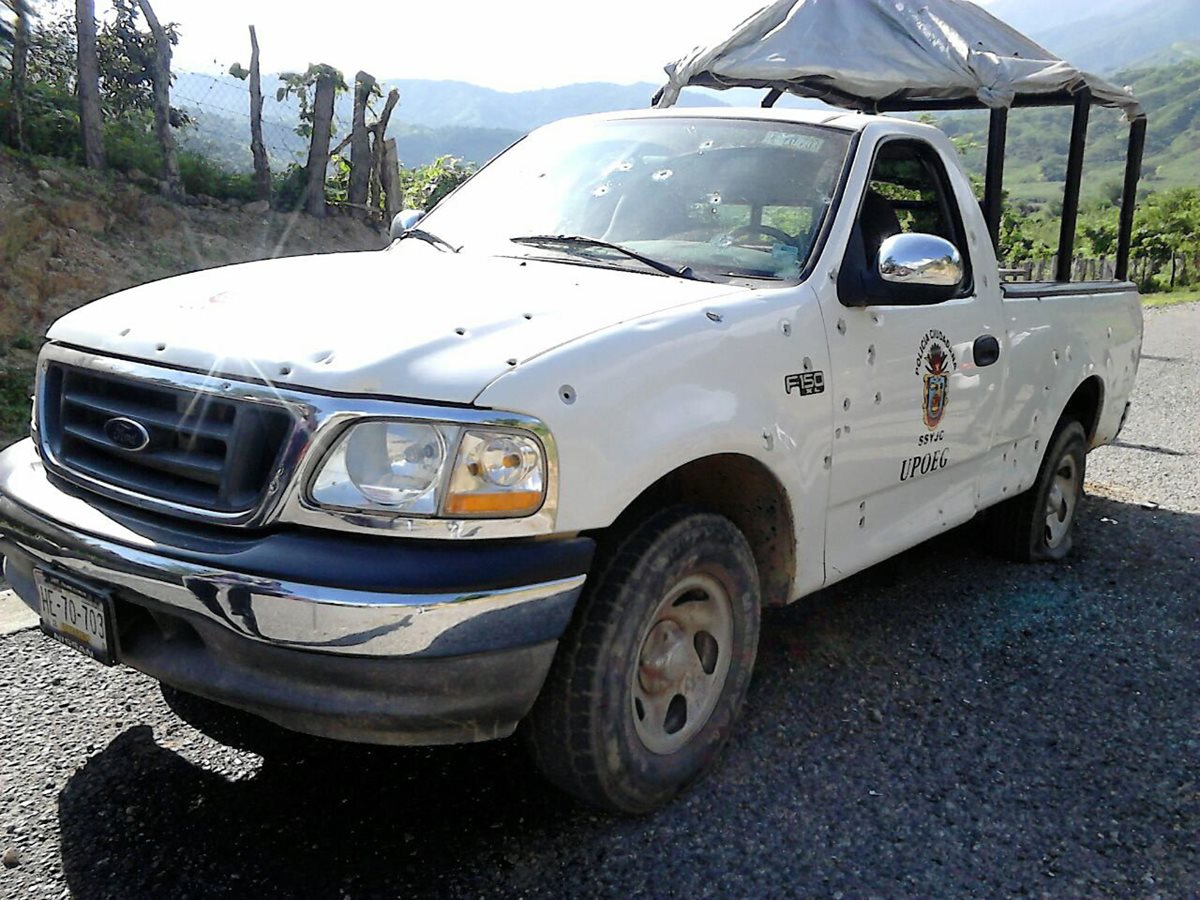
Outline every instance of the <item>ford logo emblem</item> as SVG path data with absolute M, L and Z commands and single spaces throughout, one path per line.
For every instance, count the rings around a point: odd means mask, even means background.
M 104 432 L 111 442 L 120 448 L 133 452 L 138 452 L 145 449 L 150 443 L 150 435 L 145 426 L 135 420 L 125 417 L 116 417 L 104 422 Z

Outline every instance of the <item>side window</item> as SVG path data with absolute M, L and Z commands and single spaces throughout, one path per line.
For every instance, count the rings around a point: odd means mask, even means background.
M 859 217 L 867 266 L 873 266 L 882 242 L 895 234 L 916 232 L 936 235 L 953 243 L 962 255 L 969 274 L 970 268 L 961 217 L 943 165 L 935 150 L 922 140 L 892 140 L 879 147 Z

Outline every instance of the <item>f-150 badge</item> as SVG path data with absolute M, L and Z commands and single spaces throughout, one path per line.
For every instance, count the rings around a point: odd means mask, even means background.
M 919 348 L 916 373 L 923 376 L 922 406 L 924 423 L 929 430 L 935 430 L 941 421 L 949 401 L 949 376 L 956 370 L 957 362 L 949 340 L 940 330 L 935 329 L 926 333 Z

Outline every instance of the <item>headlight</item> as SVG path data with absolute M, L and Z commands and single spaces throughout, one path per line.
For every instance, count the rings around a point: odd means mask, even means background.
M 371 420 L 354 425 L 343 434 L 325 460 L 311 486 L 311 498 L 317 505 L 342 509 L 390 512 L 419 516 L 506 518 L 535 514 L 545 499 L 546 463 L 542 445 L 530 435 L 504 431 L 395 420 Z

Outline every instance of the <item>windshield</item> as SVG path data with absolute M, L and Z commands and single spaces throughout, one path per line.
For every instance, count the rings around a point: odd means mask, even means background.
M 632 256 L 588 241 L 558 242 L 544 238 L 567 236 L 619 245 L 662 265 L 657 270 L 714 278 L 794 279 L 800 275 L 827 210 L 848 150 L 850 135 L 836 130 L 776 121 L 665 117 L 661 118 L 566 122 L 536 131 L 491 163 L 421 222 L 421 227 L 465 251 L 545 258 L 654 271 Z

